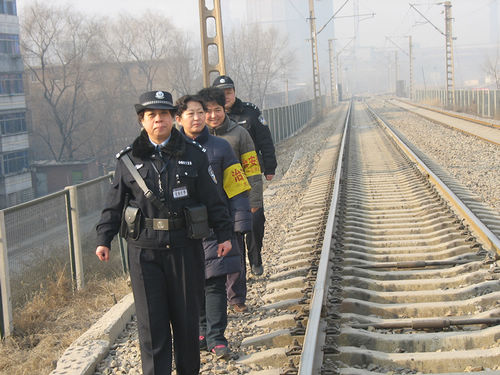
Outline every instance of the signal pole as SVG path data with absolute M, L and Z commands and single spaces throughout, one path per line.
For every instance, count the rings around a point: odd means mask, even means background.
M 211 79 L 210 74 L 215 73 L 218 75 L 226 75 L 225 65 L 224 50 L 222 22 L 220 0 L 213 0 L 213 9 L 209 10 L 206 4 L 211 2 L 208 0 L 199 0 L 200 28 L 202 51 L 202 58 L 203 80 L 204 87 L 210 86 Z M 215 35 L 211 36 L 210 37 L 208 27 L 212 21 L 215 25 Z M 216 61 L 213 61 L 215 57 L 217 57 Z
M 320 81 L 319 72 L 318 50 L 317 45 L 317 38 L 315 18 L 314 9 L 314 0 L 309 0 L 309 7 L 310 15 L 309 22 L 310 20 L 311 43 L 312 53 L 313 75 L 313 84 L 314 98 L 316 113 L 319 114 L 321 107 L 319 101 L 321 97 Z

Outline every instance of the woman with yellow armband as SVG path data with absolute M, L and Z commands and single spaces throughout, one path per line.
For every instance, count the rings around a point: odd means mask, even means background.
M 223 138 L 229 142 L 236 156 L 240 161 L 246 176 L 251 186 L 249 195 L 251 211 L 253 212 L 263 207 L 263 185 L 260 166 L 253 141 L 248 131 L 231 120 L 225 111 L 225 96 L 224 91 L 218 88 L 211 87 L 203 89 L 198 93 L 202 98 L 207 109 L 206 116 L 206 123 L 209 130 L 210 134 Z M 228 301 L 231 308 L 237 312 L 244 312 L 248 311 L 246 304 L 247 287 L 246 286 L 246 257 L 243 237 L 239 238 L 240 244 L 240 249 L 243 249 L 241 262 L 242 268 L 240 273 L 228 275 L 227 286 Z
M 227 324 L 227 305 L 226 282 L 227 274 L 239 273 L 241 266 L 241 251 L 239 247 L 238 237 L 251 230 L 251 214 L 247 191 L 251 188 L 242 168 L 229 143 L 223 139 L 210 135 L 208 129 L 205 125 L 205 110 L 204 105 L 200 97 L 187 95 L 177 101 L 176 121 L 182 127 L 180 131 L 188 138 L 197 142 L 205 148 L 209 163 L 209 173 L 217 184 L 217 190 L 220 197 L 227 207 L 233 221 L 232 251 L 223 257 L 217 250 L 217 241 L 213 235 L 203 239 L 203 246 L 205 254 L 205 301 L 202 305 L 200 319 L 200 349 L 210 350 L 219 359 L 229 359 L 231 355 L 227 341 L 224 335 Z

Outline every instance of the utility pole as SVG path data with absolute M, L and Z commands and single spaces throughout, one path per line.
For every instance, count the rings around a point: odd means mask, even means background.
M 312 53 L 313 75 L 313 85 L 314 95 L 315 109 L 317 114 L 319 114 L 321 110 L 321 106 L 320 102 L 321 96 L 320 81 L 319 72 L 318 50 L 317 45 L 317 38 L 315 18 L 314 7 L 314 0 L 309 0 L 309 5 L 310 17 L 309 19 L 310 23 L 311 43 Z
M 402 52 L 409 57 L 409 80 L 410 80 L 409 84 L 410 90 L 409 97 L 412 98 L 413 82 L 413 71 L 412 50 L 412 37 L 408 35 L 409 41 L 409 51 L 408 53 L 392 40 L 389 36 L 385 38 L 392 43 L 394 45 Z M 397 58 L 396 56 L 396 70 L 398 69 Z M 398 79 L 398 76 L 396 76 L 396 83 Z
M 335 106 L 338 101 L 337 88 L 336 90 L 335 68 L 335 61 L 333 43 L 333 39 L 328 39 L 329 45 L 329 51 L 330 73 L 330 77 L 331 97 L 331 101 L 333 106 Z
M 414 95 L 413 94 L 414 87 L 413 76 L 413 62 L 412 43 L 412 35 L 408 36 L 409 42 L 409 91 L 409 96 L 410 100 L 412 100 Z
M 210 86 L 211 80 L 210 74 L 215 73 L 218 75 L 226 75 L 225 65 L 224 50 L 222 22 L 220 0 L 212 0 L 213 4 L 213 9 L 209 10 L 207 4 L 211 0 L 199 0 L 200 29 L 202 50 L 202 58 L 203 80 L 204 87 Z M 215 34 L 210 35 L 209 30 L 209 24 L 212 20 L 215 27 Z M 217 57 L 216 61 L 213 61 L 215 57 Z
M 399 74 L 398 57 L 398 50 L 394 51 L 394 55 L 395 73 L 395 93 L 397 96 L 398 86 Z
M 446 51 L 446 68 L 447 82 L 446 89 L 447 105 L 450 109 L 454 106 L 455 100 L 454 96 L 455 92 L 454 73 L 453 41 L 452 32 L 452 21 L 453 19 L 451 13 L 451 1 L 445 1 L 444 5 L 445 7 L 445 21 L 446 29 L 445 27 Z
M 412 4 L 408 4 L 416 11 L 428 22 L 440 33 L 445 36 L 446 44 L 446 106 L 450 108 L 454 106 L 455 87 L 454 82 L 454 68 L 453 45 L 452 22 L 453 19 L 451 13 L 451 1 L 444 1 L 445 11 L 445 34 L 436 26 L 423 14 Z

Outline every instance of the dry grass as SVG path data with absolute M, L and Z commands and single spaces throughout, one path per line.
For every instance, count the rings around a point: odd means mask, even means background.
M 49 374 L 55 367 L 57 360 L 71 343 L 84 332 L 97 320 L 118 300 L 130 292 L 125 277 L 119 276 L 111 280 L 96 280 L 87 281 L 86 287 L 80 291 L 73 293 L 71 283 L 63 269 L 49 276 L 43 291 L 39 292 L 27 303 L 13 313 L 14 319 L 15 332 L 0 345 L 0 374 L 19 375 L 33 374 L 42 375 Z

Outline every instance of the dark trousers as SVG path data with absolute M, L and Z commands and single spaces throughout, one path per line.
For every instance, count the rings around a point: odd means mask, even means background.
M 208 350 L 210 350 L 217 345 L 229 345 L 224 335 L 227 325 L 227 305 L 226 288 L 225 284 L 226 280 L 226 275 L 221 275 L 205 280 L 205 300 L 202 306 L 200 318 L 200 335 L 205 336 L 206 338 Z
M 194 375 L 199 373 L 200 366 L 199 345 L 199 315 L 204 286 L 204 253 L 200 241 L 192 241 L 193 246 L 168 250 L 164 249 L 144 249 L 129 245 L 129 256 L 130 274 L 136 309 L 143 375 L 164 375 L 171 374 L 172 368 L 172 335 L 173 339 L 177 375 Z
M 247 289 L 246 280 L 246 257 L 244 239 L 242 233 L 236 233 L 236 238 L 240 249 L 241 257 L 241 271 L 236 273 L 232 273 L 227 275 L 226 287 L 227 289 L 227 300 L 230 305 L 244 303 L 246 302 Z
M 266 219 L 265 218 L 263 206 L 256 211 L 257 212 L 252 213 L 252 232 L 246 234 L 246 242 L 248 254 L 248 259 L 251 266 L 258 266 L 262 265 L 261 251 L 263 246 L 264 228 Z

